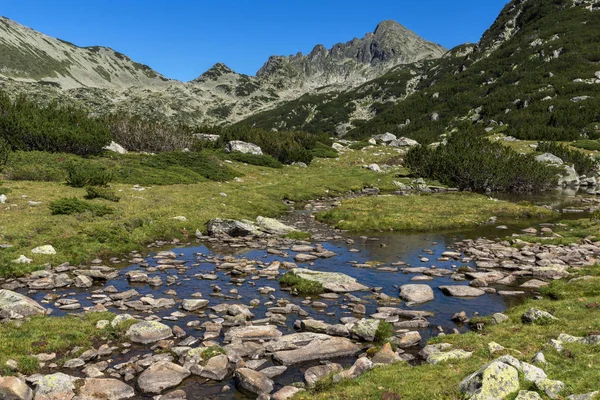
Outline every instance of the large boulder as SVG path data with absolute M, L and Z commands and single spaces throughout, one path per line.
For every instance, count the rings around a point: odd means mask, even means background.
M 35 400 L 71 400 L 75 395 L 74 391 L 75 387 L 74 382 L 75 378 L 60 372 L 55 374 L 45 375 L 36 382 Z
M 380 320 L 374 319 L 361 319 L 354 324 L 351 329 L 351 333 L 355 336 L 364 341 L 371 342 L 375 340 L 376 333 L 381 322 Z
M 28 317 L 36 315 L 42 315 L 46 313 L 46 309 L 36 302 L 28 297 L 13 291 L 1 289 L 0 292 L 0 317 L 16 317 L 20 316 L 24 317 Z
M 360 376 L 366 372 L 373 368 L 373 363 L 366 357 L 362 357 L 355 361 L 352 367 L 333 376 L 332 378 L 334 383 L 337 383 L 343 380 L 348 379 L 354 379 Z
M 448 286 L 441 286 L 438 288 L 447 295 L 455 297 L 476 297 L 483 296 L 486 292 L 482 290 L 474 287 L 469 286 L 455 285 Z
M 33 397 L 33 392 L 24 381 L 16 377 L 0 377 L 0 399 L 7 400 L 31 400 Z
M 576 171 L 573 166 L 563 165 L 563 169 L 562 176 L 559 180 L 559 186 L 567 187 L 568 186 L 580 186 L 580 179 L 579 175 Z
M 228 219 L 215 218 L 209 221 L 207 227 L 209 236 L 226 235 L 233 237 L 258 236 L 262 234 L 258 228 L 251 223 Z
M 84 382 L 83 386 L 80 388 L 78 398 L 80 400 L 119 400 L 128 399 L 134 397 L 135 395 L 134 389 L 130 386 L 119 380 L 110 378 L 105 379 L 87 378 Z
M 434 294 L 432 289 L 430 286 L 423 284 L 408 284 L 400 287 L 400 297 L 408 302 L 415 303 L 422 303 L 434 300 Z
M 522 322 L 529 324 L 546 324 L 553 321 L 558 320 L 553 315 L 545 311 L 533 308 L 531 308 L 522 315 Z
M 464 379 L 460 384 L 460 391 L 464 394 L 467 399 L 475 400 L 504 399 L 511 394 L 519 390 L 520 386 L 518 370 L 514 367 L 505 363 L 496 360 L 486 365 L 476 372 Z
M 138 378 L 138 385 L 141 391 L 145 393 L 160 394 L 163 390 L 177 386 L 186 378 L 191 374 L 189 370 L 179 365 L 165 361 L 160 361 L 153 364 L 144 371 Z
M 412 139 L 404 137 L 402 137 L 392 141 L 389 144 L 389 146 L 394 147 L 412 147 L 417 146 L 420 144 L 418 142 Z
M 268 378 L 263 373 L 247 368 L 238 368 L 235 373 L 235 381 L 238 388 L 257 395 L 272 393 L 274 386 L 274 382 Z
M 332 272 L 324 272 L 298 268 L 295 268 L 290 271 L 301 278 L 311 281 L 321 283 L 325 290 L 338 293 L 369 290 L 368 287 L 359 283 L 353 278 L 345 274 Z
M 354 355 L 361 350 L 358 346 L 348 339 L 339 337 L 334 337 L 324 340 L 315 340 L 306 346 L 298 349 L 274 352 L 273 356 L 275 360 L 284 365 L 291 365 L 309 361 L 321 360 L 325 360 Z
M 564 164 L 564 161 L 560 158 L 550 153 L 545 153 L 535 156 L 535 160 L 539 162 L 546 163 L 559 166 Z
M 230 141 L 226 146 L 225 150 L 227 153 L 236 152 L 245 153 L 243 154 L 264 155 L 260 147 L 254 144 L 241 141 Z
M 127 330 L 126 335 L 131 341 L 138 343 L 146 344 L 153 343 L 168 338 L 172 336 L 171 328 L 159 322 L 153 321 L 143 321 L 133 325 Z
M 219 381 L 223 380 L 229 372 L 229 360 L 227 356 L 223 354 L 212 357 L 208 360 L 205 365 L 196 364 L 191 367 L 191 372 L 195 375 L 208 379 Z
M 398 138 L 394 135 L 388 132 L 388 133 L 381 134 L 372 136 L 372 138 L 378 141 L 379 142 L 387 144 L 397 139 Z
M 371 361 L 376 364 L 391 364 L 397 362 L 402 361 L 402 358 L 395 352 L 393 350 L 390 344 L 386 343 L 381 349 L 381 350 L 374 355 Z
M 276 219 L 259 216 L 256 220 L 256 225 L 258 229 L 268 234 L 275 235 L 285 235 L 292 232 L 297 231 L 295 228 L 284 224 L 277 220 Z

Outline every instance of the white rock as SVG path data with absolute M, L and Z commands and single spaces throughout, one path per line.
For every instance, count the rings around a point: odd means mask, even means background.
M 127 150 L 123 147 L 117 143 L 113 141 L 111 141 L 111 143 L 107 146 L 103 148 L 106 150 L 120 154 L 126 154 L 127 152 Z
M 31 250 L 31 253 L 35 254 L 50 255 L 55 255 L 56 251 L 53 246 L 49 245 L 42 245 L 44 246 L 39 246 Z

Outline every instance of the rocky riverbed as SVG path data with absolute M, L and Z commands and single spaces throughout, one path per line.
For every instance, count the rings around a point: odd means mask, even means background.
M 313 241 L 307 242 L 265 235 L 260 231 L 243 231 L 249 227 L 226 221 L 224 229 L 212 229 L 214 236 L 198 236 L 196 243 L 156 243 L 147 255 L 134 252 L 124 259 L 95 260 L 88 266 L 59 265 L 19 279 L 1 280 L 0 305 L 2 319 L 17 319 L 45 313 L 60 315 L 109 310 L 119 315 L 113 320 L 99 322 L 98 329 L 127 322 L 126 341 L 101 343 L 93 349 L 77 349 L 70 355 L 38 354 L 44 373 L 0 383 L 22 393 L 17 398 L 55 399 L 76 396 L 80 399 L 149 397 L 158 396 L 162 399 L 238 398 L 242 396 L 282 399 L 332 373 L 335 381 L 355 377 L 376 365 L 397 362 L 439 362 L 451 357 L 468 357 L 465 351 L 431 348 L 421 351 L 421 345 L 431 336 L 468 330 L 470 317 L 495 314 L 501 320 L 501 311 L 555 279 L 568 278 L 569 269 L 592 264 L 600 258 L 600 246 L 590 241 L 570 246 L 532 245 L 519 239 L 519 235 L 552 235 L 552 224 L 510 230 L 502 226 L 489 228 L 515 237 L 510 241 L 480 239 L 475 232 L 450 235 L 436 234 L 388 235 L 347 237 L 311 220 L 311 211 L 327 208 L 329 203 L 312 203 L 304 212 L 292 214 L 284 221 L 303 230 L 313 230 Z M 323 284 L 326 293 L 305 297 L 279 285 L 279 277 L 289 271 Z M 379 348 L 376 342 L 386 326 L 390 328 L 390 344 Z M 238 238 L 222 234 L 232 226 Z

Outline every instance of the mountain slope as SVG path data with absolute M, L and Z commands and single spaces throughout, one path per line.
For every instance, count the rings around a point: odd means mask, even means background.
M 217 64 L 193 81 L 185 83 L 166 79 L 148 67 L 134 62 L 125 56 L 110 49 L 101 47 L 82 48 L 47 36 L 5 18 L 0 18 L 0 87 L 12 94 L 27 93 L 41 102 L 56 100 L 66 103 L 82 104 L 97 114 L 124 112 L 155 119 L 163 119 L 190 124 L 225 124 L 235 122 L 299 97 L 318 88 L 322 92 L 337 92 L 349 89 L 382 75 L 395 66 L 440 56 L 446 51 L 441 47 L 425 40 L 393 21 L 383 21 L 373 33 L 368 34 L 363 38 L 337 44 L 328 50 L 318 45 L 311 54 L 287 57 L 275 56 L 270 58 L 255 76 L 240 75 L 223 64 Z
M 322 112 L 333 100 L 321 94 L 301 106 L 313 110 L 308 119 L 292 118 L 293 114 L 284 110 L 285 106 L 297 113 L 300 108 L 287 105 L 256 115 L 241 123 L 253 124 L 268 129 L 293 129 L 323 130 L 333 133 L 337 126 L 339 134 L 349 130 L 351 137 L 362 138 L 374 134 L 389 132 L 427 142 L 437 141 L 439 137 L 464 120 L 483 128 L 504 130 L 507 134 L 525 139 L 543 139 L 570 140 L 582 137 L 600 137 L 600 28 L 600 1 L 593 0 L 514 0 L 505 7 L 494 24 L 484 35 L 477 45 L 462 45 L 447 53 L 443 58 L 424 64 L 425 69 L 412 68 L 415 73 L 411 88 L 405 90 L 405 97 L 381 96 L 375 99 L 368 91 L 361 97 L 357 89 L 343 92 L 336 97 L 339 109 L 361 103 L 365 112 L 332 118 L 327 112 Z M 386 75 L 386 82 L 376 79 L 362 86 L 375 88 L 379 94 L 390 90 L 390 82 L 406 82 L 405 70 L 399 67 Z
M 121 89 L 133 86 L 152 86 L 164 84 L 168 80 L 147 66 L 130 60 L 127 56 L 105 47 L 95 47 L 81 48 L 67 42 L 47 36 L 0 16 L 0 56 L 2 60 L 0 66 L 0 75 L 16 79 L 52 83 L 56 86 L 65 89 L 84 87 Z

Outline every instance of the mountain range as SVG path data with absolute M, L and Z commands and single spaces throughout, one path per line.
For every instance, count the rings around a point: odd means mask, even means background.
M 519 138 L 569 140 L 600 135 L 600 0 L 512 0 L 503 10 L 478 43 L 466 44 L 447 50 L 422 38 L 394 21 L 383 21 L 373 32 L 327 49 L 319 44 L 307 55 L 271 56 L 255 76 L 239 74 L 220 62 L 189 83 L 172 80 L 114 50 L 104 47 L 81 47 L 50 37 L 5 18 L 0 18 L 0 88 L 12 94 L 27 93 L 40 102 L 56 101 L 83 105 L 96 114 L 120 112 L 191 125 L 250 125 L 270 130 L 305 130 L 360 138 L 379 133 L 390 132 L 432 143 L 462 123 L 470 123 L 487 130 L 496 130 Z

